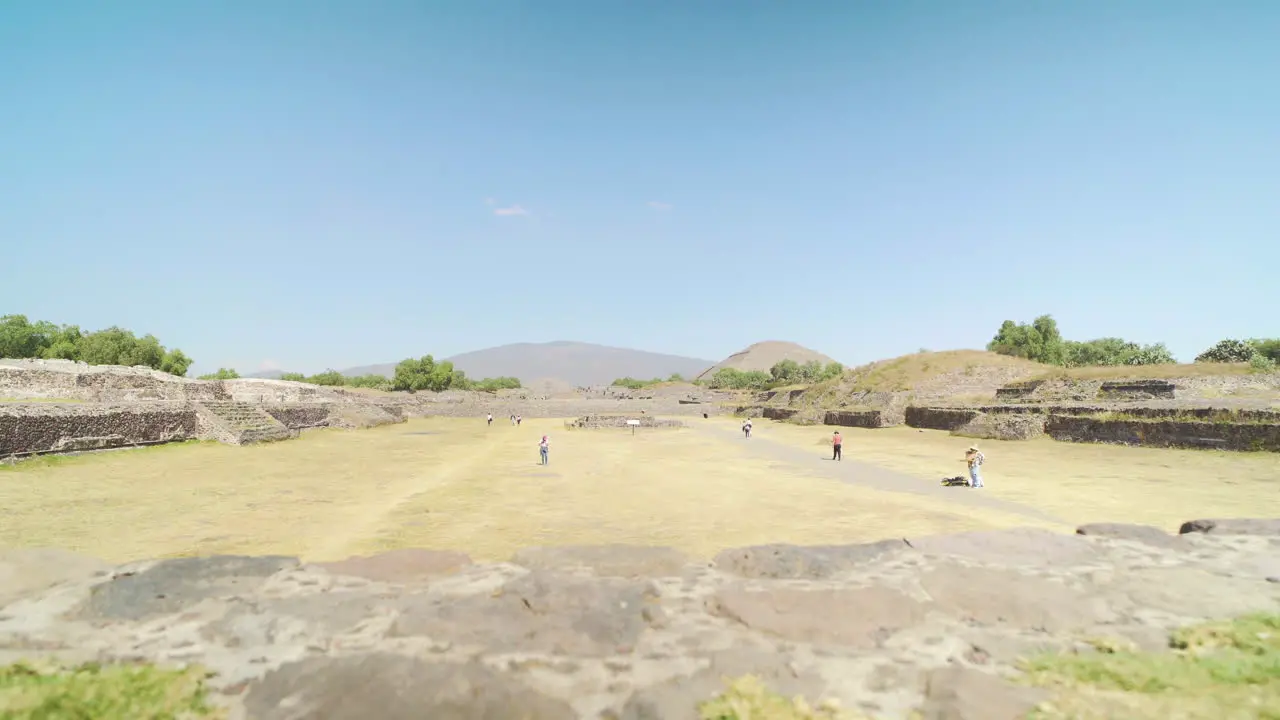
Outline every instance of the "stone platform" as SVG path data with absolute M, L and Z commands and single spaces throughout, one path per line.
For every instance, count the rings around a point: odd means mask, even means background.
M 199 664 L 217 673 L 210 682 L 231 717 L 276 720 L 444 718 L 694 718 L 699 704 L 725 689 L 723 678 L 754 674 L 779 693 L 832 700 L 867 717 L 997 720 L 1024 716 L 1044 695 L 1008 681 L 1018 657 L 1041 651 L 1081 649 L 1089 638 L 1117 638 L 1154 651 L 1163 648 L 1169 630 L 1192 622 L 1280 608 L 1280 520 L 1199 520 L 1185 523 L 1179 536 L 1143 526 L 1090 525 L 1070 536 L 1025 529 L 886 540 L 871 544 L 819 547 L 776 545 L 723 550 L 711 563 L 692 560 L 671 549 L 621 546 L 528 549 L 504 563 L 475 564 L 461 553 L 407 549 L 331 563 L 305 564 L 294 558 L 222 556 L 151 561 L 116 567 L 83 556 L 52 550 L 10 550 L 0 553 L 0 662 L 52 656 L 66 661 L 127 660 Z

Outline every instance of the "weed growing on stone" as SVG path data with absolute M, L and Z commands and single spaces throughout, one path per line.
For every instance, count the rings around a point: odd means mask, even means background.
M 1280 719 L 1280 614 L 1260 614 L 1179 629 L 1170 638 L 1171 652 L 1147 653 L 1104 643 L 1094 643 L 1097 654 L 1042 655 L 1024 662 L 1027 682 L 1056 691 L 1053 701 L 1041 705 L 1030 717 L 1045 720 L 1064 718 L 1178 718 L 1211 720 Z
M 224 713 L 207 702 L 204 682 L 209 673 L 197 668 L 165 669 L 149 665 L 103 665 L 92 663 L 72 668 L 18 663 L 0 669 L 0 716 L 10 720 L 53 720 L 57 718 L 91 718 L 98 720 L 209 720 L 225 717 Z
M 814 709 L 803 698 L 788 699 L 770 690 L 756 677 L 748 675 L 729 682 L 727 690 L 719 696 L 699 705 L 699 717 L 703 720 L 859 720 L 862 716 L 842 711 L 832 703 L 826 703 Z

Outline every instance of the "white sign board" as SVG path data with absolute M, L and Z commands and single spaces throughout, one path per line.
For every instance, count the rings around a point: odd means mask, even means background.
M 635 419 L 630 419 L 626 421 L 627 425 L 632 426 L 638 426 L 640 425 L 640 421 Z

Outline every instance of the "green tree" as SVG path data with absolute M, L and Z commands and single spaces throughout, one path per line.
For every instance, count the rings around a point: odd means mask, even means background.
M 706 385 L 713 389 L 763 389 L 769 386 L 773 381 L 773 377 L 770 373 L 762 371 L 742 371 L 732 368 L 722 368 L 713 375 Z
M 685 382 L 685 378 L 681 374 L 677 372 L 678 373 L 673 373 L 667 378 L 667 382 L 678 383 Z
M 1266 357 L 1274 362 L 1280 363 L 1280 338 L 1270 338 L 1268 339 L 1258 338 L 1247 341 L 1257 349 L 1259 353 Z
M 7 315 L 0 318 L 0 357 L 7 358 L 38 358 L 43 347 L 42 338 L 37 328 L 30 323 L 25 315 Z
M 430 389 L 431 379 L 435 366 L 434 358 L 429 354 L 417 359 L 409 358 L 402 361 L 396 366 L 392 380 L 393 390 L 404 391 L 417 391 Z
M 317 385 L 326 386 L 344 386 L 346 378 L 336 370 L 329 369 L 324 372 L 308 377 L 305 382 Z
M 1065 349 L 1062 337 L 1055 320 L 1049 315 L 1043 315 L 1036 318 L 1031 324 L 1017 323 L 1011 320 L 1005 321 L 987 347 L 989 351 L 1049 364 L 1063 365 L 1065 360 Z
M 199 376 L 198 379 L 203 380 L 228 380 L 237 379 L 241 377 L 235 369 L 224 368 L 220 368 L 214 373 Z
M 281 373 L 280 379 L 283 380 L 297 382 L 307 382 L 307 378 L 303 373 L 291 372 Z
M 184 377 L 193 361 L 180 350 L 175 348 L 166 352 L 158 369 L 176 376 Z

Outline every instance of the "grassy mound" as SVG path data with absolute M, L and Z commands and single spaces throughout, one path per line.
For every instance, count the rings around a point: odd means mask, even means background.
M 163 669 L 148 665 L 101 665 L 92 663 L 72 668 L 48 667 L 20 663 L 0 668 L 0 716 L 9 720 L 53 720 L 57 718 L 92 718 L 96 720 L 205 720 L 224 717 L 224 713 L 207 703 L 204 682 L 209 674 L 197 668 Z
M 1280 614 L 1262 614 L 1184 628 L 1174 633 L 1170 642 L 1173 652 L 1159 653 L 1138 652 L 1115 643 L 1096 642 L 1098 653 L 1079 655 L 1043 655 L 1024 663 L 1027 682 L 1056 691 L 1053 701 L 1041 705 L 1031 717 L 1045 719 L 1069 718 L 1086 720 L 1096 718 L 1162 719 L 1175 717 L 1189 720 L 1280 719 Z
M 991 401 L 997 388 L 1009 382 L 1025 379 L 1047 372 L 1048 366 L 1022 359 L 978 350 L 955 350 L 939 352 L 922 352 L 867 364 L 849 370 L 840 378 L 811 386 L 803 397 L 804 403 L 828 407 L 851 407 L 863 404 L 865 396 L 876 393 L 911 393 L 922 398 L 938 399 L 947 398 Z

